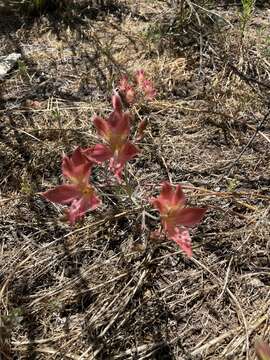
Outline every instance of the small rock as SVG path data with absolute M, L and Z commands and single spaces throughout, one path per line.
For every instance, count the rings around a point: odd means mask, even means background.
M 0 56 L 0 80 L 2 80 L 5 76 L 15 65 L 18 60 L 19 58 L 20 60 L 21 54 L 19 53 L 11 53 L 11 54 L 4 56 Z

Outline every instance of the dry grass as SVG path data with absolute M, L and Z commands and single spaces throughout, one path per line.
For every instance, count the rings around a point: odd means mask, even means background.
M 0 275 L 0 359 L 255 359 L 254 344 L 260 338 L 269 339 L 270 275 L 269 259 L 270 235 L 269 153 L 270 143 L 269 108 L 269 83 L 270 60 L 267 32 L 267 10 L 256 9 L 243 38 L 239 32 L 238 9 L 233 7 L 211 10 L 223 17 L 221 31 L 201 31 L 196 16 L 190 23 L 190 42 L 172 32 L 155 35 L 150 30 L 174 9 L 160 1 L 124 2 L 120 11 L 110 7 L 97 17 L 84 18 L 82 24 L 59 22 L 51 15 L 25 23 L 13 15 L 1 24 L 0 45 L 4 54 L 19 50 L 24 55 L 21 63 L 1 84 L 0 166 L 1 182 L 0 214 L 1 218 Z M 159 99 L 136 109 L 136 116 L 149 118 L 147 135 L 140 145 L 143 154 L 128 167 L 129 179 L 135 190 L 132 202 L 124 192 L 117 198 L 105 184 L 102 174 L 95 170 L 93 176 L 103 198 L 104 207 L 89 215 L 73 229 L 62 221 L 63 209 L 44 200 L 37 194 L 59 183 L 61 154 L 71 152 L 77 145 L 88 146 L 98 141 L 90 120 L 94 112 L 106 114 L 110 111 L 110 95 L 120 74 L 126 70 L 130 72 L 143 66 L 157 85 Z M 209 209 L 204 221 L 193 234 L 194 257 L 188 260 L 175 245 L 167 241 L 153 242 L 148 235 L 157 225 L 146 199 L 158 192 L 158 185 L 164 178 L 184 185 L 190 204 L 206 205 Z M 199 15 L 202 22 L 206 13 L 201 9 Z

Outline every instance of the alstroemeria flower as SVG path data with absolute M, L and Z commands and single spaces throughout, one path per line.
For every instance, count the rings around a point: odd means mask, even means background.
M 156 209 L 159 210 L 163 227 L 168 237 L 177 243 L 188 256 L 192 256 L 191 241 L 188 228 L 200 223 L 207 209 L 205 208 L 189 208 L 184 206 L 186 201 L 185 196 L 180 185 L 177 185 L 175 191 L 171 184 L 165 181 L 162 185 L 161 194 L 157 197 L 152 199 L 151 202 Z
M 122 77 L 119 82 L 119 89 L 120 93 L 124 100 L 128 105 L 130 105 L 134 102 L 135 98 L 135 93 L 134 89 L 130 83 L 128 82 L 128 78 L 126 75 Z
M 67 213 L 70 224 L 74 224 L 76 220 L 84 216 L 87 210 L 94 210 L 101 204 L 101 200 L 97 196 L 94 189 L 89 183 L 89 178 L 92 164 L 82 153 L 82 149 L 77 148 L 70 157 L 64 156 L 62 163 L 62 174 L 72 183 L 68 183 L 57 186 L 53 189 L 47 191 L 42 194 L 45 198 L 52 202 L 64 205 L 71 205 Z
M 106 144 L 99 144 L 84 150 L 84 155 L 91 161 L 101 163 L 107 160 L 110 160 L 109 166 L 111 171 L 113 172 L 119 182 L 121 182 L 121 174 L 126 162 L 136 156 L 139 152 L 138 148 L 128 140 L 130 132 L 130 117 L 128 113 L 122 112 L 121 103 L 121 98 L 117 95 L 113 95 L 113 106 L 114 110 L 110 115 L 108 119 L 104 119 L 96 115 L 93 120 L 95 126 L 100 136 L 105 140 Z
M 152 82 L 148 79 L 145 78 L 145 73 L 143 69 L 141 69 L 136 72 L 135 77 L 136 81 L 138 85 L 145 94 L 148 99 L 152 100 L 156 95 L 156 91 L 154 87 Z

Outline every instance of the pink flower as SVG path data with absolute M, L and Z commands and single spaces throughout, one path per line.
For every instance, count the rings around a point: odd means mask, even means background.
M 156 96 L 156 91 L 151 81 L 145 78 L 145 73 L 143 69 L 141 69 L 136 72 L 135 77 L 136 81 L 138 85 L 145 94 L 148 99 L 151 100 Z
M 128 77 L 126 76 L 124 76 L 120 79 L 119 84 L 119 89 L 120 93 L 124 100 L 128 105 L 130 105 L 134 102 L 135 98 L 135 92 L 132 86 L 128 81 Z
M 121 100 L 118 95 L 113 95 L 113 105 L 114 111 L 112 112 L 107 120 L 97 116 L 94 117 L 93 122 L 100 136 L 105 140 L 107 144 L 99 144 L 84 150 L 84 154 L 90 161 L 94 162 L 101 163 L 107 160 L 110 160 L 109 168 L 114 174 L 120 183 L 121 181 L 121 174 L 126 162 L 136 156 L 139 152 L 138 148 L 128 140 L 130 133 L 130 117 L 128 113 L 122 113 Z
M 159 210 L 163 227 L 168 237 L 177 243 L 188 256 L 192 256 L 191 241 L 188 228 L 199 223 L 207 210 L 206 208 L 190 208 L 184 207 L 186 200 L 180 185 L 177 185 L 176 189 L 174 190 L 172 185 L 165 181 L 162 185 L 162 189 L 160 195 L 152 200 L 151 202 L 156 209 Z
M 62 163 L 62 172 L 65 177 L 70 180 L 71 184 L 64 184 L 56 187 L 41 194 L 45 197 L 45 198 L 52 202 L 64 205 L 71 205 L 67 213 L 70 224 L 74 224 L 76 220 L 84 216 L 87 210 L 94 210 L 101 204 L 101 200 L 97 196 L 93 188 L 89 183 L 89 179 L 92 163 L 88 161 L 82 153 L 82 150 L 78 147 L 70 157 L 64 156 Z

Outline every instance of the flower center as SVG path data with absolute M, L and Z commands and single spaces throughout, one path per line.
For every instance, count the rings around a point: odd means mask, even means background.
M 93 195 L 94 191 L 92 187 L 90 186 L 86 186 L 82 188 L 81 191 L 82 195 L 87 197 L 91 197 Z
M 164 220 L 168 223 L 174 223 L 175 221 L 177 211 L 179 207 L 180 206 L 170 206 L 167 211 L 163 216 Z
M 126 140 L 126 135 L 117 134 L 113 134 L 111 137 L 109 142 L 111 147 L 112 151 L 115 152 L 119 151 L 122 147 Z

